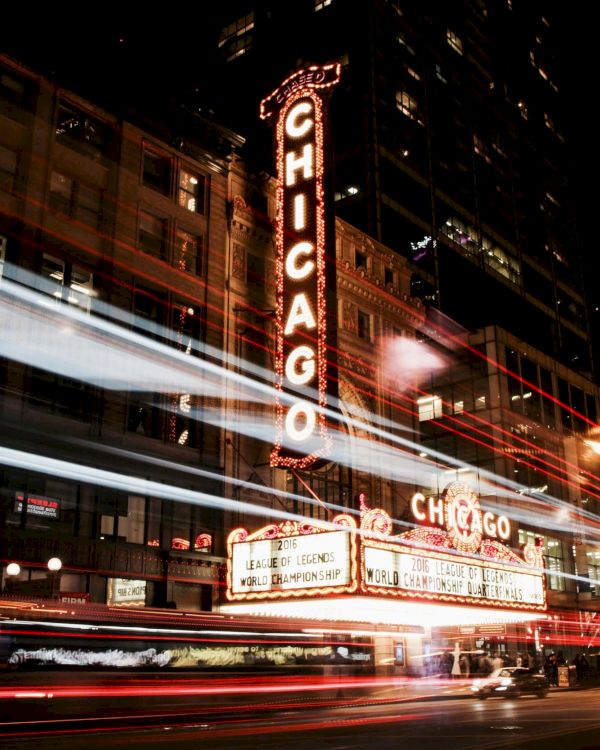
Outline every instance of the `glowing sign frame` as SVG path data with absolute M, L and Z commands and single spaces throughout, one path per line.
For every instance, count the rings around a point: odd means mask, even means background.
M 278 524 L 271 524 L 252 533 L 243 528 L 234 529 L 229 535 L 227 541 L 227 577 L 226 596 L 229 601 L 247 601 L 252 600 L 301 598 L 356 592 L 358 583 L 357 578 L 358 570 L 357 553 L 358 549 L 355 520 L 351 515 L 341 514 L 334 518 L 332 524 L 327 525 L 315 523 L 288 521 Z M 238 593 L 233 592 L 233 549 L 236 544 L 265 540 L 289 540 L 295 538 L 333 533 L 346 535 L 349 548 L 349 560 L 350 564 L 348 584 L 284 589 Z
M 261 102 L 260 117 L 266 119 L 276 115 L 277 173 L 278 177 L 276 238 L 277 250 L 276 273 L 276 407 L 275 436 L 270 462 L 273 467 L 306 468 L 329 454 L 331 445 L 324 411 L 327 399 L 326 225 L 324 195 L 324 94 L 340 80 L 341 65 L 336 63 L 297 71 Z
M 481 540 L 478 557 L 464 555 L 465 550 L 461 549 L 462 554 L 451 552 L 452 547 L 456 546 L 456 539 L 451 531 L 433 527 L 421 527 L 391 537 L 392 522 L 385 510 L 378 508 L 371 510 L 362 517 L 361 528 L 364 533 L 361 544 L 360 565 L 360 591 L 365 594 L 372 594 L 401 599 L 415 599 L 448 603 L 457 603 L 474 606 L 533 611 L 547 611 L 547 601 L 542 549 L 534 545 L 525 545 L 522 558 L 501 542 L 485 538 Z M 405 589 L 368 583 L 365 567 L 365 550 L 370 548 L 387 551 L 393 554 L 404 554 L 478 568 L 516 573 L 539 577 L 543 598 L 542 604 L 526 603 L 490 598 Z

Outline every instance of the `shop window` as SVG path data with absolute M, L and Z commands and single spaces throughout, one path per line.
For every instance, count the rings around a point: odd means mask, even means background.
M 179 172 L 178 189 L 178 205 L 192 212 L 202 214 L 204 213 L 205 195 L 205 178 L 201 176 L 180 168 Z
M 143 166 L 142 179 L 143 185 L 164 195 L 168 196 L 171 191 L 171 162 L 170 158 L 159 154 L 148 149 L 144 149 L 143 158 Z
M 143 211 L 140 212 L 138 242 L 139 248 L 144 252 L 154 257 L 164 260 L 167 254 L 166 235 L 166 221 Z

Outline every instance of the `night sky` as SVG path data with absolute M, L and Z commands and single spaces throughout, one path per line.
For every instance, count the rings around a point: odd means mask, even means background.
M 218 23 L 210 17 L 210 5 L 198 4 L 196 19 L 188 7 L 173 6 L 172 14 L 162 5 L 160 14 L 152 15 L 147 6 L 127 4 L 127 15 L 123 15 L 123 4 L 109 3 L 91 6 L 83 4 L 62 5 L 50 4 L 33 9 L 22 2 L 23 9 L 14 8 L 5 14 L 0 30 L 0 43 L 3 50 L 64 85 L 83 92 L 91 88 L 96 92 L 98 103 L 117 114 L 124 114 L 129 106 L 139 101 L 154 100 L 157 89 L 175 98 L 182 98 L 191 106 L 219 119 L 218 93 L 219 85 L 210 62 L 218 34 Z M 557 40 L 563 48 L 561 71 L 563 75 L 562 90 L 565 106 L 562 126 L 571 143 L 573 172 L 575 178 L 580 246 L 584 261 L 588 295 L 593 303 L 600 302 L 600 284 L 596 281 L 600 263 L 595 245 L 596 187 L 584 185 L 587 175 L 596 175 L 595 119 L 592 113 L 596 98 L 595 28 L 589 15 L 590 4 L 580 0 L 551 5 L 564 16 L 557 30 Z

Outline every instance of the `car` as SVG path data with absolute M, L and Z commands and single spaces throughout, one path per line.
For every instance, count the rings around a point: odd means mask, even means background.
M 516 698 L 522 695 L 529 694 L 542 698 L 547 696 L 550 686 L 548 679 L 534 669 L 522 667 L 502 667 L 493 671 L 487 678 L 474 680 L 471 690 L 474 697 L 483 700 L 489 697 L 494 697 Z

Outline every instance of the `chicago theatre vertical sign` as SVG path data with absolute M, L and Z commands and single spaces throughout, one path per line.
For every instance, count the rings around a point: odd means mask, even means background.
M 277 260 L 276 267 L 277 313 L 276 367 L 277 385 L 275 442 L 271 455 L 271 465 L 292 468 L 307 468 L 328 455 L 330 442 L 324 410 L 334 377 L 328 371 L 328 322 L 335 321 L 334 310 L 327 310 L 329 242 L 333 242 L 326 202 L 325 143 L 325 118 L 328 94 L 340 78 L 340 64 L 311 67 L 294 73 L 261 103 L 261 119 L 271 119 L 275 127 L 278 186 L 277 193 Z

